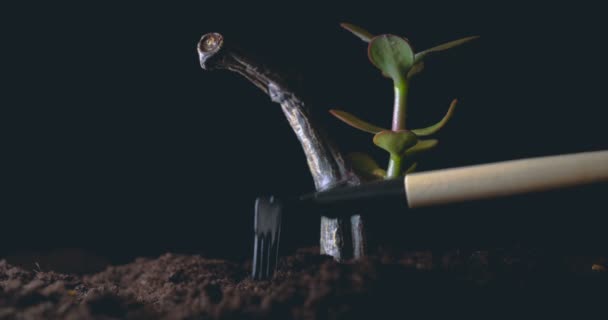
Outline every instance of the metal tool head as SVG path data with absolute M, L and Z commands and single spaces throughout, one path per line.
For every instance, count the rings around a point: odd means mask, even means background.
M 261 280 L 268 279 L 274 272 L 278 257 L 279 243 L 281 227 L 282 211 L 283 207 L 280 201 L 272 197 L 260 197 L 256 199 L 255 205 L 254 228 L 254 249 L 252 271 L 252 278 L 256 280 Z

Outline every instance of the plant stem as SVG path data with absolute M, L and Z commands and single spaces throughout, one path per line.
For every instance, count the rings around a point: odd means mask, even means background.
M 407 97 L 409 85 L 405 79 L 401 81 L 394 81 L 394 105 L 392 125 L 392 131 L 406 130 L 405 122 L 406 120 L 407 102 Z
M 407 96 L 409 87 L 407 80 L 394 80 L 394 106 L 392 124 L 392 131 L 398 131 L 407 129 L 406 128 Z M 387 170 L 386 179 L 392 179 L 397 178 L 401 175 L 402 169 L 402 155 L 391 154 Z
M 391 154 L 387 170 L 387 173 L 386 178 L 389 179 L 393 179 L 398 177 L 401 175 L 402 163 L 402 157 L 398 155 Z

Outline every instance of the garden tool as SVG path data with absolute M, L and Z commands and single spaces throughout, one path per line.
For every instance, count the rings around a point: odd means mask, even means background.
M 338 216 L 352 214 L 352 206 L 362 207 L 379 199 L 393 198 L 405 200 L 409 209 L 471 201 L 494 199 L 512 196 L 608 182 L 608 150 L 523 159 L 407 174 L 404 179 L 386 180 L 348 187 L 339 187 L 298 197 L 281 200 L 274 197 L 259 197 L 255 204 L 254 231 L 255 236 L 252 275 L 254 279 L 262 280 L 272 276 L 277 263 L 282 220 L 284 214 L 295 214 L 300 211 L 313 212 Z M 325 210 L 307 210 L 312 208 Z

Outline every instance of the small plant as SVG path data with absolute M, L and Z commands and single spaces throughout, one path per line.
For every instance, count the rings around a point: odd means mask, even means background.
M 388 167 L 385 171 L 368 155 L 361 153 L 352 153 L 349 157 L 354 170 L 360 175 L 369 179 L 392 179 L 415 170 L 417 163 L 413 160 L 416 155 L 429 150 L 436 146 L 438 142 L 436 139 L 421 139 L 438 132 L 448 121 L 452 117 L 457 101 L 453 100 L 445 116 L 436 124 L 420 129 L 406 129 L 407 101 L 410 80 L 424 69 L 424 60 L 430 54 L 452 48 L 477 38 L 477 36 L 468 37 L 453 41 L 416 53 L 412 49 L 406 38 L 390 34 L 384 34 L 376 36 L 361 28 L 350 24 L 344 23 L 340 25 L 364 41 L 368 43 L 368 56 L 373 65 L 380 69 L 383 75 L 393 80 L 395 98 L 394 99 L 392 126 L 390 130 L 369 123 L 347 112 L 339 110 L 329 110 L 334 116 L 351 126 L 374 135 L 373 140 L 374 144 L 388 152 L 390 156 Z

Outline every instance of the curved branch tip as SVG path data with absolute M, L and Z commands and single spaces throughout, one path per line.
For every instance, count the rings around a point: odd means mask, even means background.
M 219 33 L 208 33 L 202 36 L 197 45 L 197 49 L 201 66 L 203 69 L 207 69 L 206 61 L 210 58 L 217 54 L 222 48 L 224 43 L 223 36 Z

